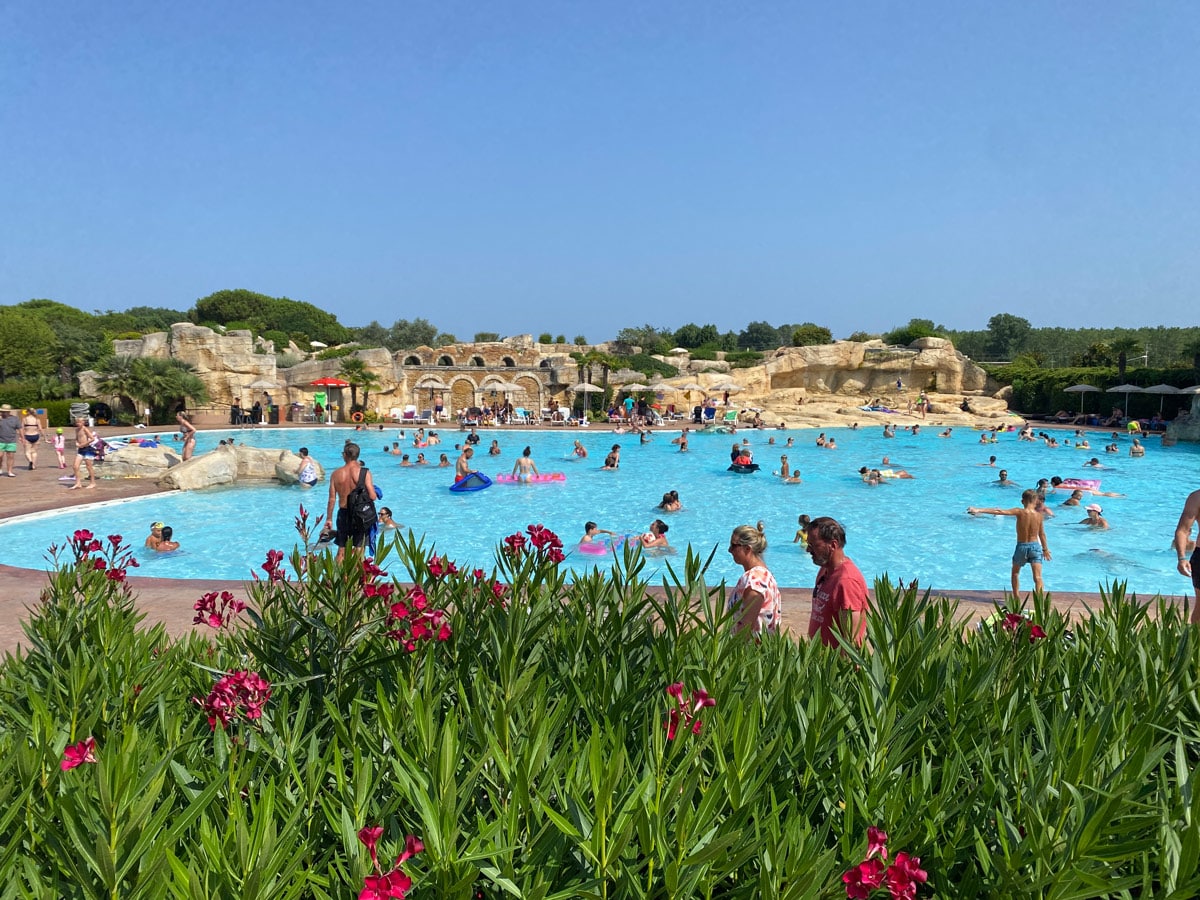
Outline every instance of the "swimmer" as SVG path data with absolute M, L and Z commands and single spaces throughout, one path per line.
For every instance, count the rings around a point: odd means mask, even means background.
M 992 455 L 986 463 L 977 464 L 981 466 L 995 467 L 997 459 L 996 455 Z
M 449 467 L 450 465 L 447 454 L 445 453 L 441 453 L 438 461 L 437 467 Z
M 859 473 L 862 481 L 867 484 L 872 486 L 876 486 L 880 484 L 882 480 L 882 476 L 880 470 L 864 466 L 860 468 Z
M 829 450 L 834 450 L 838 449 L 836 443 L 836 438 L 830 437 L 825 444 L 825 448 Z
M 657 508 L 666 512 L 673 512 L 680 511 L 682 507 L 678 492 L 673 490 L 664 494 L 661 502 Z
M 1064 506 L 1071 507 L 1079 506 L 1083 498 L 1083 492 L 1077 489 L 1072 491 L 1071 496 L 1060 505 Z
M 1094 457 L 1084 463 L 1084 467 L 1100 468 L 1104 468 L 1097 457 Z
M 173 540 L 173 529 L 169 526 L 163 525 L 161 529 L 161 539 L 157 547 L 153 548 L 159 552 L 171 552 L 179 549 L 180 543 Z
M 588 457 L 588 452 L 579 440 L 575 440 L 574 443 L 573 453 L 575 457 L 582 459 Z
M 794 469 L 790 476 L 781 479 L 783 483 L 790 484 L 798 484 L 802 483 L 799 469 Z
M 798 529 L 796 532 L 793 543 L 800 543 L 803 549 L 807 547 L 808 537 L 807 532 L 812 518 L 806 514 L 801 514 L 798 518 Z
M 411 467 L 412 465 L 408 454 L 403 454 L 400 461 L 399 465 L 402 467 Z
M 613 537 L 617 536 L 616 532 L 609 530 L 598 528 L 597 524 L 592 521 L 587 521 L 584 527 L 585 531 L 583 536 L 580 540 L 580 544 L 587 543 L 591 543 L 597 540 L 599 534 L 606 534 Z
M 948 438 L 952 436 L 952 427 L 947 427 L 944 431 L 939 434 L 939 437 Z
M 821 432 L 816 439 L 815 444 L 819 447 L 824 447 L 826 444 L 826 437 L 824 432 Z
M 144 542 L 144 546 L 152 550 L 158 550 L 162 540 L 162 529 L 165 525 L 160 521 L 156 521 L 150 526 L 151 532 Z
M 415 461 L 415 465 L 427 465 L 428 461 L 425 457 L 424 452 L 418 453 Z
M 666 536 L 669 526 L 660 519 L 656 519 L 649 525 L 649 530 L 639 537 L 643 547 L 647 549 L 669 549 L 670 546 Z
M 493 440 L 488 450 L 488 455 L 496 456 L 501 455 L 502 451 L 498 443 L 498 440 Z
M 1129 455 L 1131 457 L 1143 457 L 1145 454 L 1145 449 L 1142 445 L 1139 438 L 1134 437 L 1130 448 Z
M 391 530 L 396 530 L 403 527 L 393 519 L 391 510 L 387 507 L 381 507 L 378 512 L 378 528 L 380 531 Z
M 1105 446 L 1105 453 L 1119 453 L 1119 448 L 1116 443 L 1112 443 Z
M 786 479 L 790 477 L 790 468 L 787 454 L 781 456 L 781 466 L 779 471 L 772 473 L 782 478 Z
M 1097 504 L 1089 504 L 1086 508 L 1087 518 L 1078 523 L 1087 525 L 1091 528 L 1099 530 L 1105 530 L 1109 529 L 1109 525 L 1106 520 L 1102 516 L 1102 508 Z
M 1008 471 L 1005 469 L 1001 469 L 999 473 L 999 478 L 993 483 L 1006 487 L 1020 487 L 1016 482 L 1012 481 L 1008 478 Z
M 786 443 L 786 447 L 791 448 L 794 446 L 794 438 L 789 436 Z
M 620 450 L 621 448 L 619 444 L 613 444 L 609 454 L 607 454 L 602 470 L 615 470 L 619 469 L 620 459 Z
M 512 472 L 521 482 L 530 482 L 531 476 L 539 474 L 536 465 L 532 459 L 530 446 L 526 446 L 523 451 L 521 456 L 515 461 Z

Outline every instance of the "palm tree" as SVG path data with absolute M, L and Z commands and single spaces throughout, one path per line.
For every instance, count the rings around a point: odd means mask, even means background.
M 1113 341 L 1110 349 L 1118 354 L 1118 380 L 1124 384 L 1128 357 L 1130 355 L 1137 355 L 1142 349 L 1140 343 L 1136 337 L 1120 337 Z
M 143 405 L 151 409 L 152 421 L 160 423 L 166 421 L 170 405 L 182 399 L 189 399 L 195 403 L 205 403 L 208 399 L 207 389 L 190 364 L 174 359 L 119 356 L 110 359 L 100 371 L 97 385 L 99 389 L 137 405 Z
M 363 407 L 365 407 L 370 391 L 379 389 L 381 382 L 379 376 L 367 369 L 365 362 L 360 358 L 353 356 L 348 356 L 341 360 L 338 376 L 350 383 L 351 395 L 351 409 L 358 408 L 357 391 L 359 387 L 364 388 Z

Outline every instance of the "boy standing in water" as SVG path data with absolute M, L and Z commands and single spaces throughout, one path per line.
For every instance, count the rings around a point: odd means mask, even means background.
M 1014 516 L 1016 520 L 1017 545 L 1012 558 L 1011 583 L 1014 596 L 1019 594 L 1019 570 L 1028 562 L 1033 574 L 1035 592 L 1044 592 L 1042 576 L 1042 562 L 1052 560 L 1044 528 L 1044 518 L 1037 508 L 1039 497 L 1037 491 L 1027 488 L 1022 494 L 1022 508 L 1007 509 L 969 507 L 967 511 L 972 515 L 982 514 Z

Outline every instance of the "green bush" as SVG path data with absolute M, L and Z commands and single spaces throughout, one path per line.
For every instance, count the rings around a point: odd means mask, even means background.
M 543 344 L 549 344 L 553 343 L 553 339 L 550 333 L 541 333 L 538 337 L 538 343 Z
M 703 347 L 692 350 L 689 355 L 692 360 L 711 361 L 716 361 L 718 358 L 718 352 L 715 348 Z
M 374 565 L 310 551 L 313 522 L 301 511 L 301 542 L 287 562 L 273 551 L 249 591 L 246 627 L 173 641 L 158 627 L 142 632 L 124 577 L 129 555 L 120 542 L 76 536 L 52 573 L 46 599 L 26 626 L 25 651 L 0 669 L 0 876 L 10 897 L 353 897 L 373 867 L 358 830 L 377 825 L 383 868 L 414 834 L 425 850 L 403 864 L 420 896 L 827 898 L 847 896 L 842 876 L 864 858 L 868 825 L 887 830 L 890 849 L 918 856 L 929 877 L 916 896 L 1194 896 L 1200 889 L 1197 777 L 1200 773 L 1200 640 L 1175 604 L 1159 601 L 1154 614 L 1115 586 L 1092 616 L 1071 625 L 1040 596 L 981 631 L 964 631 L 956 603 L 879 582 L 864 649 L 847 652 L 773 635 L 757 643 L 730 634 L 723 586 L 709 583 L 708 560 L 682 555 L 653 594 L 637 549 L 624 549 L 567 585 L 555 542 L 531 526 L 520 551 L 498 551 L 490 570 L 462 571 L 406 534 L 378 547 Z M 200 619 L 223 621 L 227 601 L 214 593 L 198 600 Z M 716 706 L 692 706 L 696 691 L 706 691 Z M 674 712 L 683 723 L 673 740 L 666 729 Z M 685 708 L 667 690 L 678 683 Z
M 30 381 L 8 381 L 0 383 L 0 404 L 7 403 L 15 409 L 39 405 L 39 393 L 36 382 Z
M 140 340 L 144 335 L 141 331 L 125 331 L 113 336 L 112 340 Z
M 351 355 L 357 348 L 353 346 L 342 346 L 338 347 L 331 347 L 320 351 L 315 357 L 320 360 L 327 360 L 345 357 Z
M 261 337 L 265 340 L 272 341 L 276 351 L 281 351 L 286 350 L 289 344 L 289 337 L 287 333 L 279 330 L 267 330 L 262 333 Z
M 617 364 L 613 368 L 629 368 L 649 376 L 657 373 L 665 377 L 673 377 L 679 374 L 678 369 L 646 353 L 639 353 L 630 355 L 617 357 Z
M 67 427 L 73 425 L 70 415 L 70 405 L 78 400 L 67 400 L 58 400 L 42 401 L 35 405 L 46 410 L 48 426 L 53 427 Z

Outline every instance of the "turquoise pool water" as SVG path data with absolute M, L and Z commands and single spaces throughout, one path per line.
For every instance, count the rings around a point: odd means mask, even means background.
M 538 522 L 556 531 L 572 551 L 588 519 L 617 532 L 643 532 L 656 516 L 668 522 L 670 543 L 706 553 L 717 546 L 716 573 L 735 576 L 735 568 L 725 551 L 732 526 L 763 520 L 769 540 L 768 563 L 783 586 L 811 586 L 816 568 L 793 541 L 798 514 L 831 515 L 842 521 L 848 533 L 847 550 L 869 579 L 884 574 L 943 589 L 998 589 L 1007 587 L 1015 527 L 1012 518 L 970 517 L 966 506 L 1019 506 L 1020 490 L 995 486 L 998 469 L 978 465 L 994 454 L 1019 485 L 1032 487 L 1039 477 L 1103 477 L 1103 489 L 1125 493 L 1127 498 L 1098 498 L 1112 529 L 1098 533 L 1078 524 L 1085 512 L 1057 506 L 1067 495 L 1053 495 L 1047 531 L 1053 558 L 1044 569 L 1049 590 L 1093 591 L 1109 580 L 1126 579 L 1139 594 L 1190 592 L 1190 583 L 1176 572 L 1171 538 L 1184 498 L 1195 486 L 1200 447 L 1162 448 L 1151 438 L 1145 458 L 1128 457 L 1129 439 L 1121 437 L 1119 455 L 1102 452 L 1109 432 L 1088 432 L 1094 450 L 1052 449 L 1004 434 L 997 445 L 978 444 L 979 433 L 957 428 L 950 439 L 939 438 L 934 427 L 884 440 L 880 426 L 833 430 L 839 450 L 816 448 L 817 431 L 747 431 L 736 436 L 748 438 L 764 471 L 745 476 L 726 472 L 733 437 L 693 433 L 688 454 L 668 442 L 677 432 L 659 432 L 648 446 L 608 430 L 486 431 L 475 461 L 485 473 L 508 472 L 527 443 L 541 471 L 565 471 L 566 482 L 531 485 L 498 485 L 471 495 L 450 493 L 451 470 L 428 467 L 403 469 L 381 448 L 399 435 L 396 430 L 358 434 L 349 429 L 272 429 L 201 433 L 198 453 L 211 449 L 222 436 L 263 447 L 309 447 L 316 458 L 332 469 L 347 436 L 360 439 L 364 457 L 396 518 L 461 565 L 490 567 L 495 547 L 504 536 Z M 140 545 L 154 519 L 171 524 L 183 550 L 173 555 L 142 554 L 138 574 L 152 577 L 243 579 L 262 562 L 269 548 L 289 549 L 297 542 L 293 522 L 301 502 L 316 514 L 324 513 L 327 488 L 325 482 L 312 491 L 280 486 L 238 487 L 168 494 L 29 517 L 0 527 L 7 564 L 43 569 L 46 548 L 83 526 L 103 535 L 121 533 Z M 856 473 L 861 465 L 878 465 L 884 453 L 916 477 L 867 487 Z M 803 484 L 785 484 L 770 474 L 785 451 L 802 474 Z M 442 429 L 446 443 L 423 451 L 434 460 L 444 450 L 453 462 L 460 431 Z M 680 492 L 684 511 L 665 515 L 653 508 L 671 488 Z M 601 471 L 604 454 L 614 442 L 622 445 L 622 467 L 616 472 Z M 575 568 L 595 567 L 598 558 L 576 552 L 567 561 Z M 567 457 L 576 437 L 590 450 L 586 461 Z M 1081 468 L 1095 454 L 1108 468 L 1098 472 Z M 486 448 L 496 437 L 504 454 L 488 458 Z

